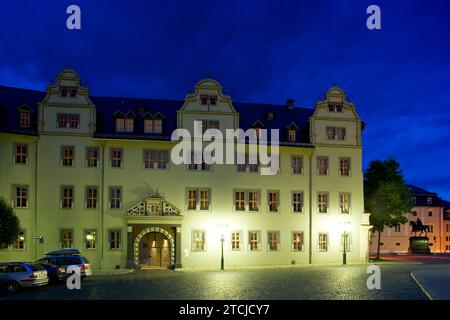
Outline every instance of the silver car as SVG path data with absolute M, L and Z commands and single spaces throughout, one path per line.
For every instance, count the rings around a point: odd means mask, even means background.
M 21 262 L 9 262 L 7 263 L 0 263 L 0 286 L 2 286 L 10 293 L 14 293 L 25 287 L 30 287 L 47 285 L 49 281 L 47 271 L 38 264 Z

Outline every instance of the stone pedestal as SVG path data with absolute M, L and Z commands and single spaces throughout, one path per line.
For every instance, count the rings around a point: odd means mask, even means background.
M 411 237 L 409 238 L 410 242 L 409 252 L 413 254 L 429 254 L 431 253 L 429 243 L 429 238 L 427 237 Z

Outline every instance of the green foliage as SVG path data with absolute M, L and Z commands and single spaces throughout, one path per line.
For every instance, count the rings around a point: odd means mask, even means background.
M 17 237 L 20 231 L 20 222 L 13 209 L 7 202 L 6 200 L 0 197 L 0 247 L 6 247 L 9 245 L 13 244 Z
M 369 167 L 364 174 L 364 187 L 365 209 L 371 213 L 370 218 L 370 222 L 373 226 L 373 230 L 379 234 L 383 231 L 385 227 L 393 227 L 407 222 L 407 218 L 403 214 L 410 211 L 412 207 L 411 196 L 404 182 L 403 175 L 400 169 L 400 165 L 393 157 L 383 161 L 377 160 L 370 163 Z M 377 252 L 377 258 L 379 258 L 379 250 L 380 240 L 379 238 Z

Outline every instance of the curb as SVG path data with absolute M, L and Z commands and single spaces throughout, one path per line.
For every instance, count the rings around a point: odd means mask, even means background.
M 413 279 L 415 282 L 419 287 L 422 291 L 427 297 L 430 300 L 434 300 L 430 293 L 423 287 L 414 275 L 412 271 L 410 274 Z

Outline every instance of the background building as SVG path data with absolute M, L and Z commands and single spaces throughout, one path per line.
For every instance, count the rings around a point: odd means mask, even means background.
M 437 194 L 418 187 L 413 185 L 407 185 L 412 196 L 413 207 L 410 213 L 405 213 L 408 223 L 391 228 L 386 228 L 381 234 L 381 240 L 380 253 L 397 254 L 407 254 L 409 250 L 409 239 L 412 235 L 412 228 L 408 222 L 415 221 L 419 218 L 423 224 L 429 226 L 430 231 L 428 235 L 430 242 L 430 249 L 431 253 L 441 253 L 450 252 L 450 203 L 439 198 Z M 370 253 L 375 254 L 377 250 L 378 234 L 374 233 L 370 242 Z
M 0 86 L 0 194 L 12 203 L 21 221 L 23 230 L 11 248 L 0 251 L 0 260 L 35 260 L 48 251 L 60 248 L 80 248 L 95 268 L 151 267 L 219 267 L 223 243 L 226 266 L 325 263 L 340 263 L 345 242 L 348 261 L 365 261 L 368 254 L 369 215 L 364 213 L 361 149 L 361 120 L 342 90 L 336 87 L 329 89 L 323 101 L 318 101 L 314 109 L 296 107 L 291 99 L 284 105 L 233 103 L 230 97 L 223 94 L 219 83 L 211 79 L 202 80 L 195 85 L 195 90 L 182 101 L 130 98 L 90 97 L 88 88 L 81 86 L 78 74 L 72 70 L 64 70 L 57 75 L 56 83 L 42 92 Z M 259 175 L 260 165 L 174 165 L 169 154 L 176 143 L 169 140 L 175 128 L 193 129 L 193 120 L 201 120 L 205 129 L 280 129 L 280 172 L 273 176 Z

